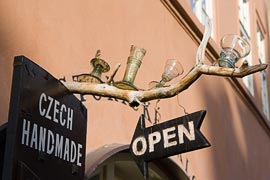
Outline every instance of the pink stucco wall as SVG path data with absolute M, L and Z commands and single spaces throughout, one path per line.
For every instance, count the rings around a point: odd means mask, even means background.
M 71 82 L 71 76 L 76 74 L 87 73 L 91 70 L 89 63 L 94 56 L 97 49 L 101 50 L 103 58 L 111 65 L 112 70 L 118 62 L 123 64 L 114 79 L 122 80 L 131 44 L 145 48 L 147 52 L 135 81 L 135 85 L 146 90 L 150 81 L 160 79 L 166 59 L 175 58 L 179 59 L 183 66 L 186 74 L 194 64 L 198 44 L 176 20 L 161 1 L 151 0 L 145 1 L 141 0 L 133 1 L 120 0 L 110 1 L 105 0 L 59 1 L 39 1 L 34 0 L 22 1 L 0 1 L 0 98 L 1 102 L 0 111 L 0 125 L 7 121 L 12 72 L 13 57 L 17 55 L 24 55 L 31 59 L 58 78 L 65 76 Z M 192 112 L 203 109 L 208 111 L 201 129 L 213 147 L 184 154 L 183 158 L 189 160 L 189 168 L 187 174 L 195 175 L 197 179 L 213 180 L 218 179 L 270 179 L 269 171 L 270 161 L 268 157 L 270 149 L 270 135 L 269 131 L 253 112 L 249 103 L 226 78 L 210 76 L 203 76 L 190 87 L 190 88 L 179 95 L 179 102 L 188 112 Z M 104 98 L 97 102 L 92 96 L 87 96 L 85 104 L 88 109 L 88 119 L 87 152 L 106 144 L 116 143 L 129 144 L 139 116 L 143 111 L 142 106 L 136 111 L 127 105 Z M 220 1 L 215 3 L 216 22 L 215 27 L 216 34 L 212 41 L 217 48 L 221 36 L 230 33 L 238 33 L 238 13 L 236 0 Z M 185 114 L 183 109 L 177 105 L 177 97 L 166 100 L 162 100 L 159 104 L 162 122 Z M 265 11 L 262 1 L 251 1 L 251 9 L 258 13 L 252 13 L 252 19 L 261 18 L 263 26 L 267 29 Z M 249 96 L 261 110 L 259 74 L 255 74 L 255 97 Z M 155 101 L 149 105 L 150 117 L 154 118 Z M 199 23 L 190 9 L 186 9 L 195 23 Z M 188 7 L 188 2 L 178 0 L 184 7 Z M 184 167 L 176 156 L 174 160 Z M 252 44 L 256 44 L 256 39 L 252 39 Z M 258 56 L 254 50 L 254 60 Z M 252 27 L 256 27 L 255 20 Z M 240 83 L 247 92 L 240 79 Z M 251 46 L 256 50 L 256 45 Z M 210 60 L 204 60 L 209 64 Z M 253 38 L 257 37 L 254 33 Z M 268 33 L 266 37 L 268 41 Z

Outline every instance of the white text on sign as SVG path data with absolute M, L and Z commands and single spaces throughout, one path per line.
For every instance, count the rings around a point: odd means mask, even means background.
M 68 107 L 64 104 L 59 104 L 61 103 L 57 100 L 49 96 L 44 93 L 43 92 L 40 96 L 39 101 L 39 112 L 41 116 L 60 124 L 61 126 L 65 126 L 67 129 L 72 130 L 73 116 L 73 109 L 72 109 Z M 48 105 L 45 105 L 47 101 Z
M 22 133 L 21 140 L 21 144 L 31 148 L 55 157 L 66 161 L 81 167 L 82 165 L 82 152 L 83 148 L 82 144 L 78 143 L 73 140 L 58 133 L 48 128 L 39 125 L 31 120 L 23 119 Z M 62 104 L 57 100 L 49 96 L 44 93 L 42 93 L 39 98 L 39 112 L 40 116 L 45 118 L 64 127 L 72 132 L 73 118 L 73 109 L 72 109 L 64 104 Z M 40 119 L 35 119 L 36 123 Z
M 193 121 L 189 121 L 191 122 L 188 122 L 189 130 L 182 124 L 177 126 L 173 126 L 162 130 L 162 132 L 156 131 L 149 134 L 148 137 L 148 145 L 146 139 L 147 137 L 141 136 L 138 137 L 133 141 L 132 146 L 132 150 L 136 156 L 140 156 L 145 154 L 148 148 L 149 153 L 151 153 L 155 151 L 155 145 L 161 142 L 163 142 L 163 147 L 166 148 L 172 147 L 184 143 L 184 134 L 189 141 L 194 141 L 195 139 L 194 125 Z M 179 141 L 176 141 L 176 136 L 178 136 Z M 163 141 L 161 141 L 162 139 L 163 137 Z M 177 128 L 177 133 L 176 131 Z

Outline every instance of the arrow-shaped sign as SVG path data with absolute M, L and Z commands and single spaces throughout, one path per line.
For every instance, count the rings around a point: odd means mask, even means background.
M 148 179 L 148 162 L 153 160 L 167 157 L 186 152 L 208 147 L 211 145 L 199 130 L 206 113 L 206 111 L 202 110 L 185 116 L 174 119 L 146 128 L 145 127 L 145 120 L 143 115 L 141 115 L 131 142 L 130 149 L 131 153 L 135 160 L 145 179 Z

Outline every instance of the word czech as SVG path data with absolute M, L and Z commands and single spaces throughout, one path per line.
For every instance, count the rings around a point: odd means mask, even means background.
M 70 108 L 63 104 L 60 105 L 60 102 L 57 100 L 49 96 L 48 96 L 44 93 L 43 92 L 40 96 L 39 103 L 39 112 L 41 116 L 47 118 L 48 120 L 52 120 L 56 123 L 58 123 L 62 126 L 66 126 L 67 129 L 72 130 L 73 116 L 73 109 Z M 66 116 L 62 115 L 65 114 Z

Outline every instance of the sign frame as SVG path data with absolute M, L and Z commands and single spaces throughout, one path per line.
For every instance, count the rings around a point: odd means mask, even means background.
M 13 75 L 8 122 L 4 163 L 2 179 L 9 180 L 21 179 L 24 177 L 30 177 L 33 179 L 61 179 L 80 180 L 84 179 L 86 151 L 87 115 L 87 110 L 83 104 L 58 80 L 45 70 L 24 56 L 18 56 L 14 58 L 14 66 Z M 41 129 L 45 135 L 43 137 L 44 142 L 41 143 Z M 54 148 L 53 152 L 47 150 Z M 56 145 L 58 149 L 56 153 Z

